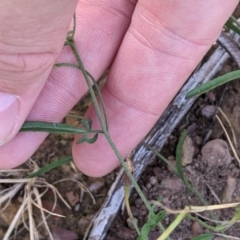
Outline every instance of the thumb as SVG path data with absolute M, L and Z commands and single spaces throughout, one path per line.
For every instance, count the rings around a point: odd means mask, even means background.
M 0 3 L 0 146 L 10 141 L 16 135 L 27 116 L 42 89 L 51 70 L 57 56 L 63 46 L 70 23 L 78 1 L 76 0 L 69 1 L 69 0 L 54 1 L 42 0 L 24 0 L 20 1 L 8 0 L 2 0 Z

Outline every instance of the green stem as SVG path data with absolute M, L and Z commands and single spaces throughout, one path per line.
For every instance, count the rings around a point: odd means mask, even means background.
M 128 168 L 126 163 L 125 163 L 123 158 L 116 147 L 112 139 L 107 130 L 105 122 L 103 120 L 99 106 L 93 89 L 89 79 L 89 76 L 86 71 L 79 55 L 76 48 L 75 43 L 73 38 L 72 41 L 68 44 L 70 45 L 78 63 L 80 68 L 87 83 L 91 97 L 92 97 L 93 104 L 95 108 L 102 130 L 106 138 L 120 162 L 125 171 L 127 175 L 130 179 L 132 183 L 142 200 L 149 211 L 151 211 L 151 207 L 148 201 L 142 192 L 136 181 L 133 176 L 130 172 Z M 160 224 L 160 228 L 164 231 L 164 227 Z

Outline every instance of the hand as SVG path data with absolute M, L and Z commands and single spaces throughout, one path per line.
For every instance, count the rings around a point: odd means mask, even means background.
M 107 83 L 102 92 L 106 106 L 110 127 L 110 133 L 118 149 L 124 157 L 137 145 L 152 127 L 164 110 L 216 39 L 220 32 L 222 27 L 237 5 L 239 0 L 222 1 L 216 0 L 207 1 L 135 0 L 74 0 L 50 1 L 24 0 L 20 1 L 2 0 L 0 4 L 0 144 L 0 169 L 11 168 L 21 164 L 33 154 L 48 134 L 42 133 L 17 133 L 25 120 L 60 121 L 88 89 L 79 71 L 69 68 L 51 68 L 55 62 L 72 62 L 74 58 L 70 50 L 66 47 L 61 51 L 74 12 L 76 7 L 77 27 L 75 40 L 86 69 L 97 79 L 112 64 Z M 73 144 L 72 151 L 76 165 L 85 173 L 92 176 L 101 176 L 111 171 L 118 165 L 118 161 L 104 137 L 100 135 L 98 140 L 95 144 L 91 145 L 85 143 L 80 145 Z M 92 106 L 86 114 L 93 120 L 93 129 L 100 128 Z

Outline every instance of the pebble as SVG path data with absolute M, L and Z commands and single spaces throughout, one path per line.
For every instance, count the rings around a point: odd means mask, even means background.
M 168 159 L 169 163 L 175 167 L 176 167 L 176 161 L 174 156 L 170 156 L 166 159 Z M 168 171 L 171 173 L 175 172 L 173 168 L 168 164 L 167 167 Z
M 154 240 L 158 239 L 161 234 L 159 231 L 151 231 L 149 235 L 149 240 Z
M 79 212 L 81 208 L 81 204 L 79 202 L 75 204 L 74 209 L 75 212 Z
M 210 92 L 206 93 L 206 94 L 208 98 L 211 102 L 215 102 L 216 101 L 216 97 L 214 93 L 213 92 Z
M 127 220 L 127 224 L 130 229 L 135 229 L 133 222 L 134 220 L 137 226 L 138 224 L 138 219 L 137 218 L 133 218 L 133 219 L 129 217 Z
M 79 202 L 79 197 L 76 193 L 75 195 L 73 191 L 70 191 L 66 193 L 66 197 L 69 203 L 72 207 L 76 205 L 77 202 Z
M 0 226 L 7 227 L 10 225 L 14 218 L 18 210 L 21 205 L 17 202 L 9 202 L 6 208 L 2 211 L 1 210 L 0 219 Z M 29 217 L 28 216 L 27 214 L 24 214 L 24 218 L 25 220 Z M 19 220 L 22 221 L 22 218 Z
M 53 202 L 49 200 L 49 201 L 44 199 L 43 201 L 42 199 L 42 207 L 47 210 L 54 213 L 59 215 L 63 215 L 63 211 L 61 207 L 57 204 L 56 203 L 55 209 L 53 209 L 54 203 L 55 202 Z M 61 220 L 64 217 L 58 216 L 52 216 L 52 220 L 53 219 L 57 222 Z
M 121 227 L 121 229 L 120 227 L 116 233 L 115 231 L 116 239 L 120 240 L 124 240 L 129 239 L 129 240 L 136 239 L 136 234 L 135 230 L 130 229 L 126 227 Z
M 143 203 L 141 199 L 142 198 L 137 198 L 134 202 L 135 206 L 138 208 L 140 208 Z
M 4 228 L 0 227 L 0 239 L 3 239 L 4 236 L 6 231 L 5 232 Z
M 161 178 L 161 168 L 159 167 L 154 167 L 153 170 L 154 175 L 156 176 L 159 181 Z
M 201 234 L 203 230 L 201 225 L 196 221 L 194 222 L 193 223 L 191 227 L 192 229 L 193 236 L 197 236 Z
M 201 150 L 202 156 L 208 163 L 208 164 L 210 167 L 214 167 L 218 165 L 227 165 L 231 163 L 232 158 L 230 154 L 227 142 L 221 139 L 215 139 L 206 143 Z
M 146 188 L 149 189 L 152 187 L 151 183 L 149 181 L 146 185 Z
M 234 192 L 235 192 L 237 181 L 236 179 L 231 177 L 232 176 L 229 176 L 226 182 L 226 184 L 223 191 L 221 198 L 221 202 L 224 203 L 231 203 L 232 201 L 232 197 Z
M 137 216 L 141 215 L 141 209 L 136 207 L 137 206 L 131 206 L 131 211 L 133 216 Z
M 94 216 L 93 214 L 85 216 L 84 216 L 79 219 L 78 223 L 78 227 L 80 232 L 86 230 L 87 226 L 89 225 L 92 220 Z
M 66 229 L 58 227 L 54 227 L 56 228 L 52 229 L 51 234 L 52 232 L 52 236 L 54 240 L 66 240 L 66 239 L 70 240 L 74 240 L 78 239 L 78 235 L 75 233 Z M 52 238 L 48 237 L 47 240 L 49 240 Z
M 198 136 L 196 136 L 195 141 L 198 146 L 202 144 L 203 140 L 202 137 Z
M 185 188 L 184 184 L 182 182 L 179 178 L 171 177 L 173 178 L 166 178 L 161 181 L 161 186 L 168 189 L 176 191 L 180 191 L 184 188 Z
M 78 223 L 79 226 L 84 226 L 84 227 L 88 225 L 89 223 L 89 219 L 86 217 L 81 217 Z
M 194 121 L 192 124 L 187 127 L 187 130 L 189 134 L 195 133 L 197 125 Z
M 89 186 L 89 190 L 94 193 L 95 193 L 101 189 L 104 185 L 104 181 L 98 180 L 94 182 Z
M 182 166 L 185 166 L 191 164 L 193 160 L 193 157 L 195 150 L 192 139 L 188 136 L 186 136 L 183 146 L 182 151 L 182 156 L 181 160 Z
M 146 216 L 148 213 L 147 209 L 143 207 L 141 209 L 141 216 Z
M 216 107 L 212 105 L 208 105 L 204 106 L 201 110 L 201 112 L 202 116 L 203 116 L 210 120 L 215 116 L 216 111 Z
M 150 184 L 154 186 L 155 185 L 156 185 L 158 181 L 156 177 L 155 176 L 151 176 L 149 179 Z

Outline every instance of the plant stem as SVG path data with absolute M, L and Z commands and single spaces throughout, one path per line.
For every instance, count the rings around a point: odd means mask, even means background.
M 130 179 L 132 183 L 148 210 L 151 211 L 151 206 L 141 190 L 139 186 L 131 173 L 128 168 L 127 165 L 124 160 L 114 143 L 107 129 L 107 127 L 102 117 L 100 108 L 99 107 L 93 88 L 89 79 L 89 75 L 87 71 L 85 69 L 81 59 L 75 45 L 74 39 L 72 39 L 72 41 L 68 43 L 72 50 L 75 56 L 79 66 L 87 83 L 91 97 L 92 97 L 93 104 L 95 108 L 101 127 L 106 139 L 112 148 L 112 149 L 116 155 L 125 171 L 127 175 Z M 164 231 L 164 227 L 159 223 L 160 228 Z

